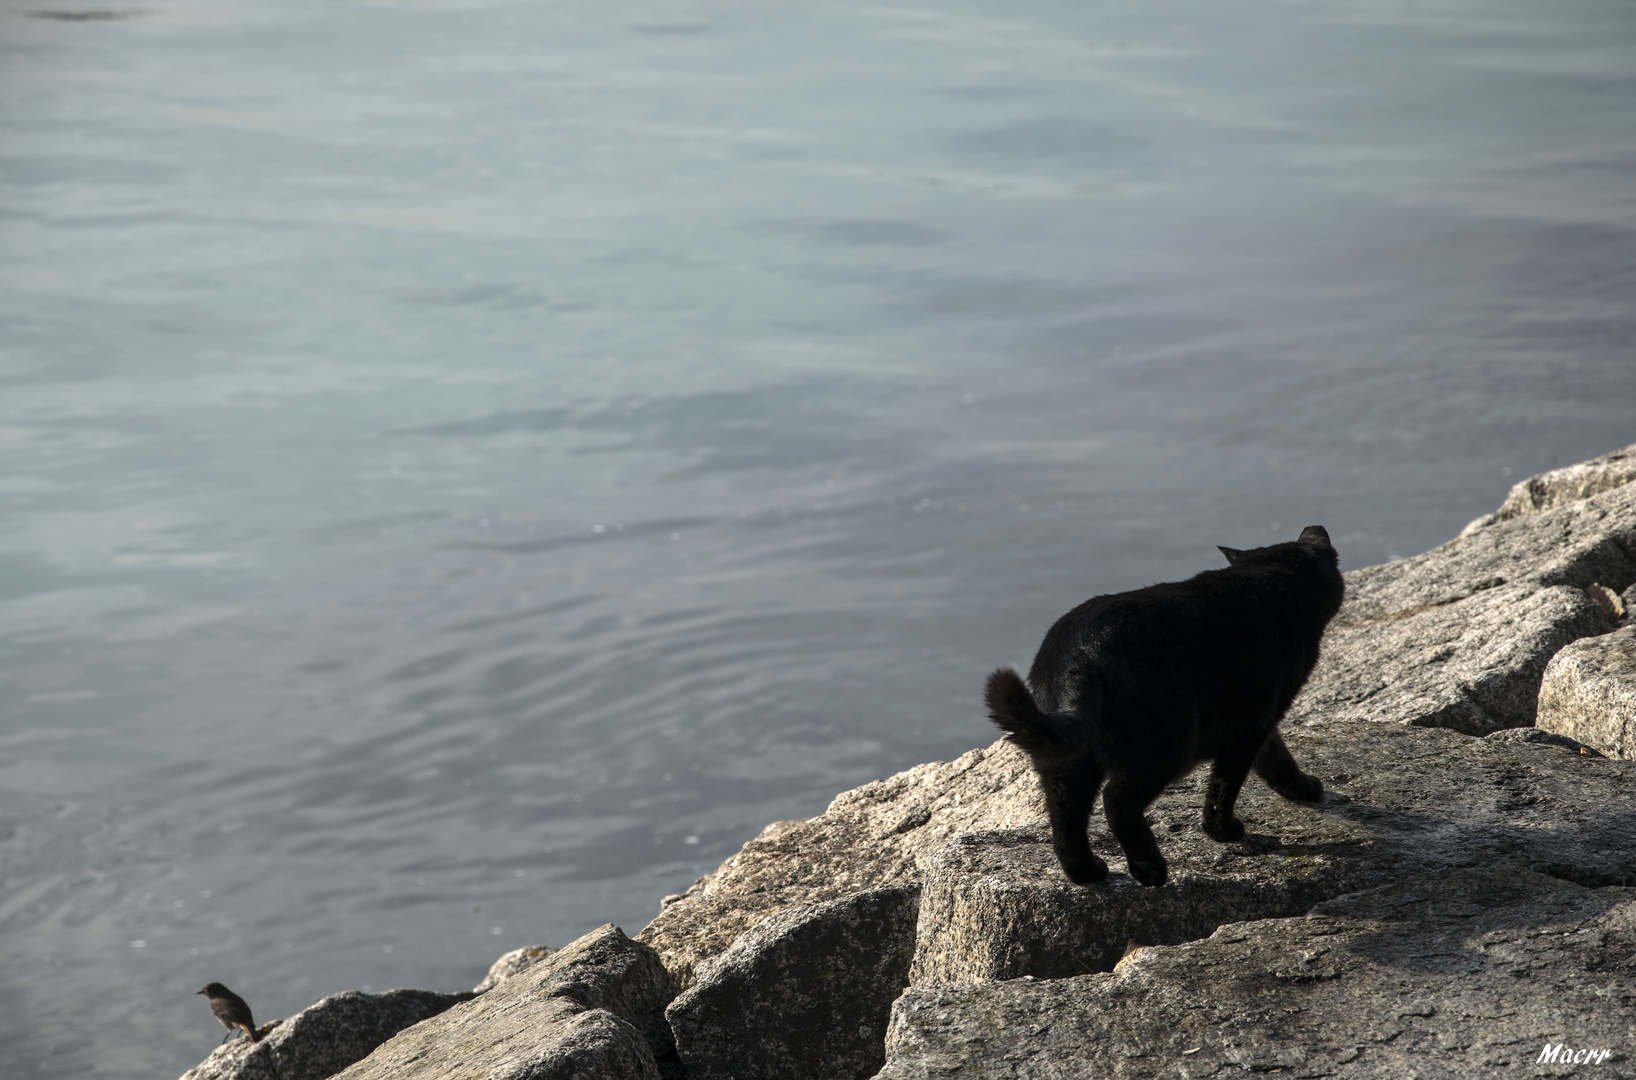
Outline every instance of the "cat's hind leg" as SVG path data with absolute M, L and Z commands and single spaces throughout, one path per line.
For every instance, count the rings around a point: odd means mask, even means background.
M 1299 801 L 1316 801 L 1321 798 L 1324 790 L 1321 780 L 1302 771 L 1291 755 L 1278 730 L 1274 728 L 1262 745 L 1253 765 L 1254 771 L 1275 792 L 1287 799 Z
M 1252 743 L 1232 747 L 1218 756 L 1213 763 L 1207 784 L 1202 826 L 1207 835 L 1220 842 L 1234 842 L 1244 835 L 1244 826 L 1234 813 L 1237 798 L 1261 744 Z
M 1143 813 L 1163 790 L 1165 779 L 1160 773 L 1149 776 L 1134 774 L 1118 774 L 1110 777 L 1103 790 L 1104 811 L 1111 831 L 1125 853 L 1130 874 L 1136 881 L 1149 886 L 1162 886 L 1168 878 L 1167 865 Z
M 1103 768 L 1091 754 L 1085 754 L 1075 759 L 1053 762 L 1043 766 L 1036 762 L 1052 831 L 1053 848 L 1066 875 L 1076 884 L 1087 885 L 1101 880 L 1107 875 L 1107 866 L 1090 848 L 1087 832 L 1089 817 L 1103 779 Z

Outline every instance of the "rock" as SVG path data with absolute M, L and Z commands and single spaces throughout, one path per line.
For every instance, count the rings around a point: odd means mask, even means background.
M 510 1012 L 494 1012 L 481 1017 L 481 1029 L 442 1026 L 431 1036 L 413 1028 L 402 1044 L 388 1043 L 369 1059 L 339 1075 L 352 1080 L 356 1077 L 482 1077 L 486 1080 L 661 1080 L 651 1048 L 631 1024 L 605 1009 L 584 1009 L 567 998 L 546 996 Z
M 1593 755 L 1600 757 L 1607 756 L 1569 737 L 1535 728 L 1513 728 L 1500 730 L 1485 737 L 1483 741 L 1496 745 L 1527 744 L 1535 744 L 1557 746 L 1582 754 Z
M 847 896 L 886 884 L 918 881 L 917 856 L 966 830 L 999 828 L 1031 822 L 1044 812 L 1035 777 L 1022 755 L 1004 742 L 969 752 L 955 761 L 928 763 L 838 795 L 824 814 L 804 821 L 774 823 L 660 914 L 637 938 L 655 948 L 683 990 L 692 985 L 698 965 L 724 951 L 744 932 L 765 918 L 791 908 Z
M 473 993 L 484 993 L 508 978 L 527 970 L 553 954 L 556 950 L 544 945 L 531 945 L 507 952 L 497 959 L 491 966 L 484 980 L 473 989 Z
M 1324 638 L 1319 664 L 1285 720 L 1286 728 L 1320 718 L 1377 721 L 1446 728 L 1482 736 L 1500 728 L 1533 725 L 1541 679 L 1551 657 L 1575 639 L 1607 632 L 1612 627 L 1599 606 L 1580 589 L 1566 586 L 1543 588 L 1509 584 L 1482 590 L 1460 600 L 1364 616 L 1344 606 Z
M 1297 760 L 1331 788 L 1320 805 L 1283 801 L 1252 776 L 1241 796 L 1238 813 L 1248 830 L 1242 841 L 1223 845 L 1208 839 L 1199 827 L 1203 777 L 1192 777 L 1164 793 L 1148 814 L 1171 867 L 1171 884 L 1154 890 L 1131 881 L 1100 816 L 1093 817 L 1092 844 L 1113 870 L 1106 881 L 1087 887 L 1070 884 L 1056 862 L 1045 827 L 965 834 L 922 859 L 923 887 L 911 984 L 943 984 L 1022 977 L 1054 978 L 1110 970 L 1129 944 L 1173 944 L 1205 936 L 1224 923 L 1301 914 L 1321 900 L 1411 876 L 1438 876 L 1455 867 L 1504 865 L 1530 868 L 1591 885 L 1636 885 L 1636 820 L 1622 764 L 1546 743 L 1476 740 L 1448 732 L 1336 723 L 1290 733 L 1289 744 Z
M 1557 653 L 1546 669 L 1539 695 L 1537 724 L 1540 729 L 1573 738 L 1609 756 L 1626 759 L 1636 757 L 1636 625 L 1599 637 L 1578 640 Z
M 1418 555 L 1347 573 L 1350 612 L 1357 617 L 1412 614 L 1413 608 L 1441 606 L 1500 584 L 1527 584 L 1539 587 L 1566 585 L 1581 589 L 1597 582 L 1619 591 L 1636 582 L 1636 545 L 1636 485 L 1623 485 L 1587 498 L 1526 515 L 1492 522 Z
M 845 898 L 788 909 L 759 923 L 719 956 L 697 968 L 697 982 L 673 1001 L 667 1013 L 682 1061 L 692 1077 L 732 1077 L 736 1080 L 861 1080 L 874 1074 L 884 1062 L 883 1039 L 891 1004 L 906 985 L 914 946 L 919 887 L 900 884 L 866 890 Z
M 1515 484 L 1494 516 L 1495 520 L 1508 520 L 1595 496 L 1607 490 L 1627 484 L 1636 479 L 1636 445 L 1632 445 L 1584 462 L 1534 476 Z
M 908 989 L 894 1006 L 881 1080 L 971 1075 L 1034 1078 L 1201 1076 L 1284 1072 L 1296 1077 L 1482 1077 L 1532 1066 L 1547 1046 L 1607 1052 L 1608 1075 L 1629 1075 L 1629 1021 L 1636 994 L 1636 889 L 1589 889 L 1539 874 L 1509 869 L 1468 869 L 1415 878 L 1329 901 L 1304 917 L 1225 925 L 1204 941 L 1137 952 L 1116 972 L 1045 981 L 1029 979 Z M 1527 1074 L 1574 1072 L 1574 1062 Z
M 1319 900 L 1346 891 L 1327 875 L 1309 873 L 1314 866 L 1236 844 L 1230 852 L 1263 873 L 1216 873 L 1174 869 L 1168 886 L 1150 890 L 1120 872 L 1090 887 L 1075 885 L 1062 874 L 1052 849 L 1048 827 L 964 834 L 927 858 L 923 903 L 910 984 L 919 986 L 1029 977 L 1055 979 L 1111 970 L 1132 945 L 1174 944 L 1206 936 L 1225 922 L 1299 914 Z M 1362 878 L 1359 867 L 1342 862 L 1342 869 Z M 1118 849 L 1099 846 L 1105 856 Z
M 1325 636 L 1318 667 L 1289 712 L 1286 727 L 1322 716 L 1451 728 L 1475 735 L 1533 724 L 1540 682 L 1549 659 L 1571 641 L 1611 631 L 1615 622 L 1586 590 L 1594 584 L 1615 592 L 1636 586 L 1636 485 L 1621 482 L 1570 502 L 1563 487 L 1547 507 L 1494 520 L 1422 555 L 1346 573 L 1347 597 Z M 1636 457 L 1619 460 L 1636 468 Z
M 625 1080 L 659 1080 L 656 1058 L 672 1053 L 672 1042 L 662 1011 L 674 995 L 674 985 L 653 950 L 626 937 L 618 927 L 608 925 L 586 935 L 474 998 L 385 1042 L 367 1058 L 339 1075 L 347 1080 L 409 1079 L 478 1074 L 496 1080 Z
M 323 1080 L 369 1055 L 376 1047 L 405 1029 L 471 998 L 471 994 L 444 994 L 412 989 L 397 989 L 382 993 L 342 992 L 325 998 L 283 1021 L 263 1026 L 264 1037 L 257 1043 L 241 1037 L 218 1047 L 203 1063 L 183 1075 L 182 1080 Z
M 941 847 L 961 831 L 1003 830 L 1038 823 L 1043 818 L 1036 778 L 1016 749 L 1000 741 L 949 763 L 927 764 L 839 795 L 825 814 L 758 836 L 681 900 L 668 906 L 638 937 L 657 948 L 679 982 L 691 982 L 694 965 L 718 954 L 748 927 L 776 911 L 893 882 L 922 880 L 916 858 Z M 1399 728 L 1371 725 L 1350 732 L 1344 723 L 1315 723 L 1309 728 L 1287 728 L 1289 742 L 1304 766 L 1317 768 L 1329 786 L 1359 802 L 1390 776 L 1392 790 L 1411 802 L 1435 788 L 1456 808 L 1469 794 L 1442 754 L 1468 745 L 1463 738 L 1391 744 L 1382 769 L 1376 769 L 1380 754 L 1348 760 L 1349 749 L 1365 736 L 1410 735 Z M 1189 835 L 1196 833 L 1202 774 L 1195 774 L 1154 805 Z M 1531 798 L 1526 769 L 1501 763 L 1487 790 L 1498 799 L 1524 804 Z M 1254 778 L 1246 786 L 1242 805 L 1273 815 L 1302 808 L 1275 798 Z M 1343 748 L 1328 766 L 1313 765 L 1309 750 L 1323 747 L 1326 739 Z M 1399 712 L 1384 712 L 1381 720 L 1415 720 L 1414 699 L 1398 695 Z M 1575 803 L 1571 781 L 1553 782 L 1554 799 L 1564 808 Z M 1110 838 L 1100 832 L 1095 846 L 1106 855 L 1118 853 Z M 1609 805 L 1623 805 L 1623 792 L 1615 788 L 1602 793 Z M 1352 787 L 1332 781 L 1334 776 L 1364 777 Z M 1485 740 L 1470 744 L 1464 753 L 1481 755 Z M 1386 665 L 1390 658 L 1374 656 L 1374 669 Z M 1372 665 L 1361 661 L 1355 669 L 1367 674 Z M 1528 745 L 1521 760 L 1542 750 Z M 1410 745 L 1416 752 L 1393 761 Z

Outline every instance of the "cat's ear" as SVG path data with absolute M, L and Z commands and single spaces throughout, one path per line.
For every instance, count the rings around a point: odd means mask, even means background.
M 1241 550 L 1218 545 L 1218 550 L 1220 550 L 1227 559 L 1230 565 L 1235 564 L 1246 554 Z
M 1298 542 L 1327 547 L 1332 546 L 1329 535 L 1323 527 L 1314 525 L 1305 527 L 1298 538 Z

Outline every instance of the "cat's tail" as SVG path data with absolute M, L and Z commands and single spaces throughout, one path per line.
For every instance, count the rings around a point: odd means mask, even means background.
M 986 683 L 984 697 L 991 720 L 1007 733 L 1012 742 L 1036 759 L 1062 759 L 1078 757 L 1090 750 L 1087 725 L 1071 716 L 1040 711 L 1023 679 L 1012 668 L 1001 668 L 991 674 Z

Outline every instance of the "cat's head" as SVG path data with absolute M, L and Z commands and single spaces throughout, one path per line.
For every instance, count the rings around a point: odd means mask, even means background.
M 1287 562 L 1292 558 L 1303 559 L 1316 556 L 1333 566 L 1338 564 L 1338 556 L 1324 527 L 1313 525 L 1303 529 L 1296 541 L 1243 550 L 1222 546 L 1217 546 L 1232 566 L 1257 561 Z

